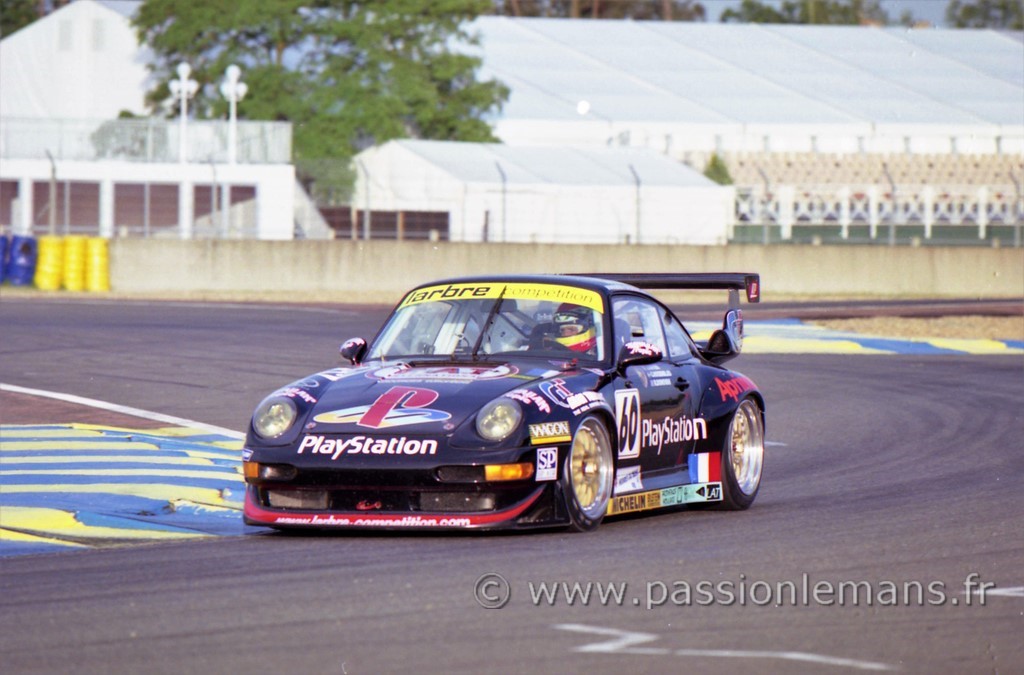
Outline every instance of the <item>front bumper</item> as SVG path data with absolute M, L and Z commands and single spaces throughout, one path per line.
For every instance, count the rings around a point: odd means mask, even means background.
M 362 493 L 363 499 L 357 502 L 358 508 L 349 510 L 288 508 L 274 507 L 269 504 L 273 490 L 249 484 L 247 488 L 244 507 L 244 519 L 247 524 L 268 526 L 276 528 L 303 528 L 450 529 L 490 529 L 529 528 L 559 525 L 566 522 L 564 510 L 556 506 L 553 484 L 535 487 L 522 498 L 502 508 L 496 508 L 486 511 L 455 511 L 441 512 L 410 509 L 384 509 L 384 503 L 372 493 Z M 410 504 L 415 496 L 410 494 Z
M 569 523 L 555 467 L 536 472 L 538 448 L 527 447 L 488 453 L 474 452 L 473 463 L 423 462 L 408 461 L 409 466 L 397 467 L 385 458 L 370 457 L 360 466 L 338 466 L 322 457 L 297 458 L 295 452 L 283 455 L 278 451 L 247 450 L 244 465 L 247 485 L 244 512 L 245 523 L 280 528 L 340 528 L 344 527 L 493 529 L 555 526 Z M 547 457 L 556 460 L 562 454 L 558 449 L 549 447 Z

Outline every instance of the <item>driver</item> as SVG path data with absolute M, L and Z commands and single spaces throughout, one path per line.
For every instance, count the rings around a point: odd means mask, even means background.
M 555 341 L 569 350 L 592 355 L 596 353 L 597 336 L 593 318 L 593 311 L 575 304 L 563 303 L 553 315 L 552 320 L 556 329 Z

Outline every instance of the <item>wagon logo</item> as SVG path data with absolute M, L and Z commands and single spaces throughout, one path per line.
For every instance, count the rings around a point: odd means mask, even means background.
M 440 396 L 434 390 L 400 386 L 395 386 L 384 393 L 371 405 L 358 406 L 322 413 L 314 417 L 314 421 L 332 424 L 355 424 L 359 426 L 377 429 L 444 421 L 452 416 L 447 412 L 426 408 Z

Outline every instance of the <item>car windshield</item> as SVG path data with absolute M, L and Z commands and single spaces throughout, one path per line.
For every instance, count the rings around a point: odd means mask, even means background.
M 519 282 L 462 282 L 416 289 L 408 294 L 389 319 L 367 355 L 369 360 L 388 360 L 443 356 L 451 359 L 476 358 L 499 354 L 567 358 L 600 361 L 605 358 L 605 308 L 602 296 L 596 291 L 565 285 Z

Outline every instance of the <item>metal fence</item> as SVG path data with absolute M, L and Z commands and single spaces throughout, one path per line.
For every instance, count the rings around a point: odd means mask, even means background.
M 0 120 L 0 159 L 41 159 L 91 161 L 110 159 L 157 163 L 175 162 L 180 160 L 182 129 L 179 121 L 149 118 L 108 120 L 52 120 L 4 118 Z M 286 164 L 291 162 L 292 126 L 287 122 L 245 122 L 237 122 L 237 162 L 244 164 Z M 185 126 L 185 150 L 187 159 L 192 162 L 228 162 L 229 123 L 225 121 L 190 121 Z
M 941 186 L 921 185 L 868 185 L 848 186 L 832 185 L 777 186 L 771 192 L 761 187 L 737 188 L 735 238 L 757 240 L 759 231 L 763 242 L 817 240 L 862 241 L 879 241 L 883 243 L 1003 244 L 1021 246 L 1024 226 L 1024 193 L 1020 186 L 988 186 L 966 185 Z

